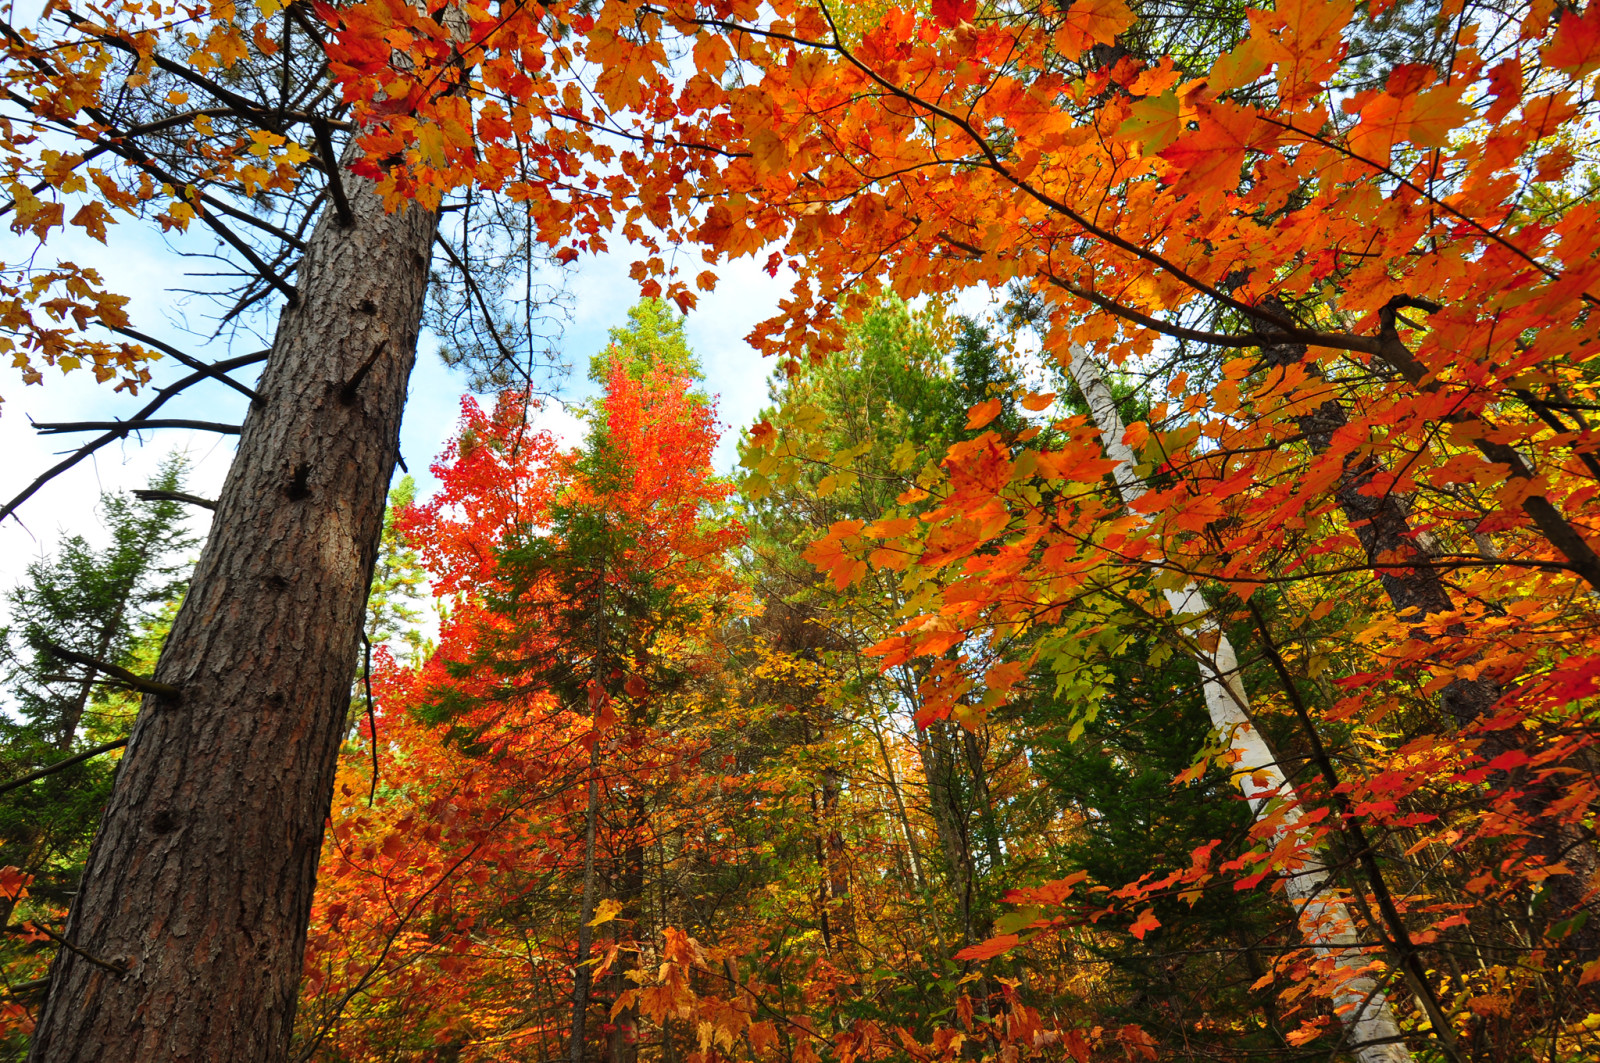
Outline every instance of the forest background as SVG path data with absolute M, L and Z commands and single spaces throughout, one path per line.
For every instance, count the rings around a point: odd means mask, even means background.
M 283 300 L 271 346 L 209 365 L 128 323 L 123 301 L 78 262 L 7 267 L 7 346 L 29 384 L 51 365 L 139 389 L 153 350 L 249 400 L 245 423 L 152 421 L 242 438 L 218 497 L 188 494 L 179 461 L 135 497 L 104 500 L 114 550 L 71 540 L 14 595 L 18 703 L 8 819 L 8 1035 L 35 1058 L 607 1058 L 1323 1058 L 1589 1058 L 1595 1036 L 1594 629 L 1592 314 L 1597 241 L 1591 149 L 1600 16 L 1594 9 L 1297 4 L 1221 14 L 1096 0 L 991 9 L 967 1 L 915 11 L 748 4 L 263 7 L 45 9 L 54 44 L 7 23 L 12 230 L 45 241 L 66 225 L 98 238 L 112 211 L 219 236 L 224 331 Z M 709 265 L 760 254 L 792 294 L 750 339 L 780 359 L 768 410 L 740 436 L 737 484 L 713 473 L 717 431 L 682 324 L 654 298 L 590 361 L 583 446 L 565 451 L 536 425 L 552 359 L 545 266 L 604 252 L 613 233 L 639 250 L 630 279 L 687 310 L 720 281 L 677 257 L 697 243 Z M 492 401 L 464 406 L 427 499 L 388 485 L 420 326 Z M 184 551 L 179 504 L 218 514 L 181 605 L 167 553 Z M 407 633 L 424 572 L 446 609 L 436 644 Z M 960 318 L 948 300 L 976 285 L 1004 300 L 997 318 Z M 129 433 L 127 423 L 38 425 L 40 431 Z

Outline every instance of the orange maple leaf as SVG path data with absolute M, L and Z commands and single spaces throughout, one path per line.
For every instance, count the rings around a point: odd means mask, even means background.
M 1546 63 L 1575 77 L 1581 77 L 1600 68 L 1600 3 L 1591 2 L 1582 16 L 1568 13 L 1562 17 L 1552 38 L 1541 53 Z

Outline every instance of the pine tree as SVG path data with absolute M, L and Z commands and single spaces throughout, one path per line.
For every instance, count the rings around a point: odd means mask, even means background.
M 25 582 L 7 594 L 12 623 L 0 636 L 10 711 L 0 716 L 0 780 L 17 780 L 88 753 L 92 755 L 0 794 L 0 864 L 31 878 L 28 901 L 18 910 L 0 897 L 0 922 L 24 928 L 0 943 L 0 964 L 11 977 L 31 973 L 57 946 L 35 924 L 57 930 L 81 875 L 90 840 L 110 791 L 116 762 L 93 753 L 126 738 L 138 705 L 137 697 L 82 659 L 88 658 L 148 675 L 183 593 L 194 538 L 187 527 L 182 504 L 164 497 L 146 501 L 120 493 L 103 495 L 100 509 L 111 541 L 99 549 L 81 534 L 67 537 L 56 554 L 29 565 Z M 187 459 L 175 455 L 163 465 L 148 490 L 168 494 L 182 490 Z

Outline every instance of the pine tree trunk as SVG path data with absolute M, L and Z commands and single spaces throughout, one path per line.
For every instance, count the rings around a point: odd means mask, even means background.
M 29 1058 L 40 1063 L 95 1063 L 229 1060 L 274 1063 L 287 1056 L 315 878 L 371 578 L 423 305 L 436 216 L 415 206 L 388 215 L 369 183 L 345 174 L 354 224 L 343 228 L 330 211 L 319 220 L 298 270 L 298 303 L 285 309 L 191 586 L 155 669 L 157 680 L 181 688 L 181 701 L 146 696 L 65 932 L 73 947 L 59 952 Z
M 1284 887 L 1297 916 L 1301 935 L 1320 957 L 1331 959 L 1342 977 L 1331 998 L 1349 1044 L 1358 1063 L 1408 1063 L 1412 1059 L 1387 999 L 1374 978 L 1362 972 L 1369 958 L 1359 949 L 1354 920 L 1316 853 L 1308 854 L 1292 874 L 1284 875 Z M 1300 817 L 1295 791 L 1248 715 L 1249 699 L 1238 678 L 1238 663 L 1231 643 L 1210 617 L 1194 625 L 1217 648 L 1208 655 L 1197 655 L 1206 707 L 1214 728 L 1226 737 L 1236 757 L 1233 777 L 1257 818 L 1279 804 L 1287 807 L 1274 834 L 1275 841 L 1299 832 Z M 1112 473 L 1124 502 L 1131 502 L 1145 491 L 1133 472 L 1134 454 L 1123 440 L 1125 429 L 1108 387 L 1081 347 L 1072 347 L 1070 369 L 1098 427 L 1107 456 L 1119 463 Z M 1194 616 L 1208 612 L 1198 586 L 1191 581 L 1181 588 L 1164 592 L 1171 609 L 1177 616 Z

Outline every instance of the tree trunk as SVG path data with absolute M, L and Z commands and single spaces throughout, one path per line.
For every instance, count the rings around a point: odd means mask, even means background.
M 592 734 L 593 744 L 589 764 L 585 820 L 583 884 L 580 905 L 577 951 L 574 973 L 569 1043 L 569 1063 L 582 1063 L 585 1052 L 587 1016 L 592 978 L 592 966 L 589 962 L 597 897 L 596 840 L 600 800 L 601 735 L 597 728 Z
M 1376 573 L 1397 614 L 1414 610 L 1416 618 L 1455 610 L 1454 600 L 1428 555 L 1418 546 L 1404 499 L 1395 492 L 1368 493 L 1381 467 L 1376 457 L 1345 454 L 1335 496 L 1371 563 L 1402 563 L 1412 567 L 1380 569 Z M 1558 919 L 1586 910 L 1592 918 L 1568 934 L 1562 945 L 1588 960 L 1600 954 L 1600 919 L 1595 919 L 1597 901 L 1589 895 L 1590 882 L 1600 870 L 1600 856 L 1580 826 L 1540 819 L 1559 795 L 1551 784 L 1529 786 L 1520 772 L 1498 773 L 1489 781 L 1495 789 L 1526 788 L 1518 804 L 1531 821 L 1527 851 L 1550 865 L 1565 863 L 1574 873 L 1552 876 L 1546 884 L 1555 902 L 1552 910 Z M 1468 728 L 1490 713 L 1503 693 L 1498 683 L 1487 677 L 1468 679 L 1454 678 L 1440 691 L 1440 706 L 1453 727 Z M 1335 433 L 1349 424 L 1346 408 L 1335 397 L 1295 421 L 1314 455 L 1333 449 Z M 1492 730 L 1483 736 L 1479 751 L 1487 760 L 1538 742 L 1520 728 Z M 1302 363 L 1309 353 L 1305 345 L 1287 341 L 1261 349 L 1268 365 L 1283 367 Z M 1262 304 L 1285 317 L 1290 313 L 1282 303 L 1274 298 Z M 1448 632 L 1465 637 L 1466 625 L 1457 622 Z M 1429 638 L 1419 629 L 1414 629 L 1415 638 Z M 1312 375 L 1321 375 L 1314 365 L 1306 367 Z M 1263 330 L 1271 333 L 1275 326 L 1265 322 Z
M 1308 853 L 1293 873 L 1284 875 L 1284 887 L 1297 916 L 1301 935 L 1319 956 L 1332 961 L 1343 977 L 1331 998 L 1355 1058 L 1362 1063 L 1408 1063 L 1412 1059 L 1386 997 L 1373 977 L 1362 972 L 1369 959 L 1360 949 L 1353 918 L 1316 853 Z M 1280 804 L 1285 806 L 1274 840 L 1299 833 L 1301 816 L 1295 791 L 1248 715 L 1249 700 L 1238 678 L 1238 663 L 1231 644 L 1214 620 L 1208 618 L 1190 626 L 1216 647 L 1210 654 L 1196 654 L 1202 677 L 1202 689 L 1209 717 L 1235 753 L 1234 779 L 1258 819 Z M 1069 368 L 1098 426 L 1107 456 L 1118 463 L 1112 473 L 1124 502 L 1131 502 L 1146 490 L 1133 472 L 1134 454 L 1123 440 L 1125 429 L 1109 389 L 1083 349 L 1074 345 Z M 1194 616 L 1208 611 L 1199 589 L 1192 581 L 1181 587 L 1164 593 L 1175 616 Z
M 421 316 L 436 216 L 413 205 L 389 215 L 369 183 L 344 173 L 354 224 L 344 228 L 330 211 L 320 219 L 298 269 L 299 301 L 285 308 L 190 588 L 161 655 L 154 678 L 182 689 L 181 701 L 146 695 L 98 832 L 70 918 L 29 1056 L 38 1063 L 227 1060 L 273 1063 L 287 1056 L 315 878 L 390 476 Z
M 1454 611 L 1454 602 L 1426 552 L 1418 545 L 1404 500 L 1393 491 L 1370 494 L 1370 487 L 1382 467 L 1374 456 L 1343 453 L 1341 474 L 1334 490 L 1335 498 L 1371 563 L 1406 564 L 1407 568 L 1378 568 L 1374 572 L 1398 614 L 1413 613 L 1417 620 L 1432 614 Z M 1487 714 L 1502 693 L 1497 683 L 1486 678 L 1472 680 L 1455 678 L 1441 691 L 1440 705 L 1457 727 L 1466 726 Z M 1336 397 L 1294 420 L 1313 453 L 1320 455 L 1333 448 L 1335 434 L 1348 425 L 1348 413 Z M 1267 364 L 1280 367 L 1303 363 L 1309 351 L 1304 344 L 1288 342 L 1262 348 Z M 1275 299 L 1265 305 L 1286 316 L 1288 309 Z M 1318 376 L 1315 365 L 1307 369 Z

